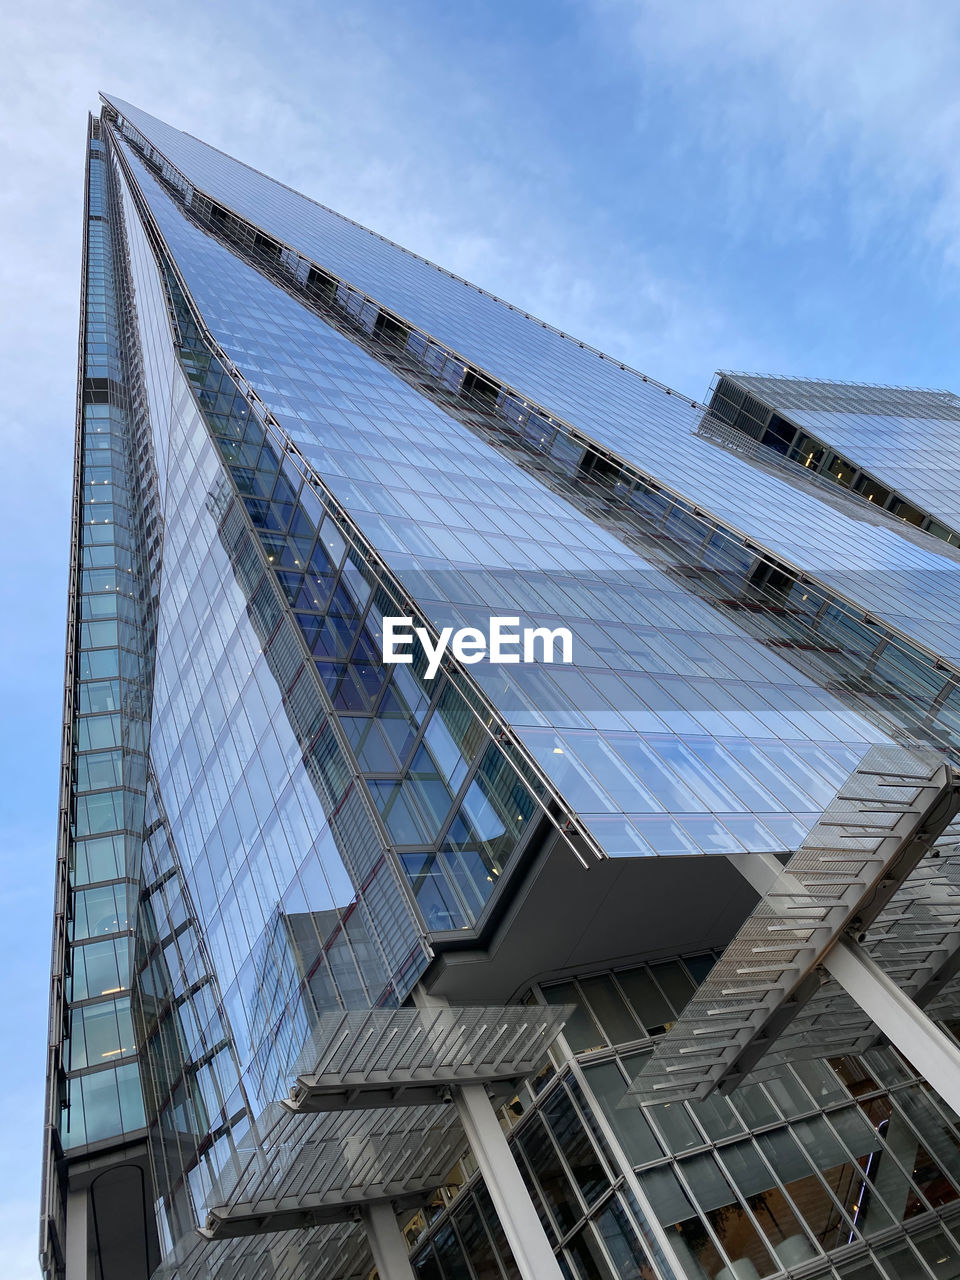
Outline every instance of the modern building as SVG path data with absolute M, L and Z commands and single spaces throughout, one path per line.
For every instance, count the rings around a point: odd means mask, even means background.
M 954 471 L 960 400 L 948 393 L 719 374 L 705 407 L 131 106 L 108 96 L 88 132 L 86 224 L 41 1252 L 46 1280 L 753 1280 L 774 1276 L 950 1280 L 960 1275 L 960 515 Z M 399 662 L 384 661 L 385 618 L 419 630 Z M 495 617 L 531 641 L 481 653 Z

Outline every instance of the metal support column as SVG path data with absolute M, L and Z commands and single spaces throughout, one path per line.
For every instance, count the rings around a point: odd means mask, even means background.
M 502 1130 L 495 1110 L 482 1085 L 466 1085 L 454 1089 L 454 1100 L 474 1157 L 477 1162 L 523 1280 L 562 1280 L 562 1273 L 528 1190 Z
M 960 1111 L 960 1049 L 918 1005 L 852 940 L 842 936 L 837 938 L 820 964 L 852 998 L 894 1045 L 955 1111 Z M 762 896 L 783 879 L 784 867 L 773 855 L 765 854 L 728 855 L 730 861 Z
M 894 1045 L 942 1097 L 954 1111 L 960 1111 L 960 1050 L 954 1042 L 855 943 L 841 938 L 823 960 L 823 966 L 860 1006 Z
M 639 1225 L 644 1242 L 661 1280 L 684 1280 L 690 1271 L 689 1262 L 681 1263 L 683 1242 L 678 1233 L 668 1234 L 656 1216 L 641 1182 L 621 1143 L 620 1135 L 611 1123 L 598 1101 L 593 1101 L 592 1106 L 595 1124 L 602 1133 L 628 1188 L 634 1197 L 643 1220 Z M 595 1098 L 592 1085 L 575 1058 L 562 1032 L 554 1041 L 554 1048 L 558 1050 L 588 1099 Z
M 784 867 L 774 854 L 767 853 L 747 853 L 742 854 L 727 854 L 727 859 L 762 897 L 777 883 L 784 872 Z
M 368 1206 L 362 1210 L 361 1217 L 380 1280 L 415 1280 L 405 1239 L 400 1229 L 392 1206 L 386 1202 Z
M 86 1189 L 68 1191 L 66 1202 L 65 1280 L 88 1280 L 90 1273 L 89 1244 L 89 1196 Z
M 476 1161 L 523 1280 L 563 1280 L 562 1273 L 533 1201 L 502 1129 L 496 1112 L 482 1084 L 454 1085 L 451 1094 L 473 1155 Z M 446 998 L 432 995 L 419 985 L 412 993 L 414 1004 L 423 1009 L 447 1006 Z

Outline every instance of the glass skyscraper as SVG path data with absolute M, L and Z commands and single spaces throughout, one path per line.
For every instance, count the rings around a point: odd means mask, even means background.
M 83 294 L 41 1240 L 46 1280 L 752 1280 L 777 1275 L 902 1280 L 960 1277 L 960 685 L 960 518 L 955 462 L 960 400 L 949 393 L 719 373 L 703 406 L 129 105 L 107 97 L 88 131 Z M 401 661 L 388 661 L 384 641 L 399 619 L 408 631 Z M 492 619 L 520 638 L 493 652 Z

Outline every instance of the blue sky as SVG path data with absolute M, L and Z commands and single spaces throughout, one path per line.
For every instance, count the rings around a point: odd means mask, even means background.
M 0 564 L 0 875 L 3 1055 L 0 1064 L 0 1228 L 6 1280 L 34 1279 L 52 875 L 55 839 L 85 117 L 105 87 L 694 396 L 703 396 L 716 367 L 960 389 L 954 370 L 960 326 L 960 88 L 960 10 L 929 0 L 606 0 L 405 0 L 259 4 L 100 1 L 7 7 L 0 26 L 6 69 L 0 89 L 2 342 L 3 560 Z

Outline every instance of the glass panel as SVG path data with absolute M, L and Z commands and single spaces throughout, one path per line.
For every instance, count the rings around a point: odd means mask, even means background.
M 868 1224 L 864 1231 L 872 1230 L 873 1198 L 882 1200 L 896 1220 L 903 1220 L 927 1209 L 928 1205 L 917 1193 L 918 1186 L 935 1204 L 945 1192 L 945 1201 L 956 1197 L 952 1186 L 919 1143 L 900 1112 L 894 1110 L 888 1097 L 874 1097 L 860 1104 L 872 1128 L 884 1139 L 882 1149 L 878 1141 L 877 1150 L 860 1163 L 871 1185 L 862 1200 L 862 1212 Z
M 423 1252 L 410 1260 L 417 1280 L 445 1280 L 432 1251 L 429 1247 Z
M 798 1080 L 792 1074 L 786 1066 L 777 1075 L 764 1080 L 766 1090 L 781 1110 L 785 1118 L 806 1114 L 815 1109 L 812 1101 Z
M 845 1216 L 823 1182 L 813 1174 L 801 1149 L 791 1133 L 785 1129 L 776 1132 L 760 1135 L 757 1141 L 761 1151 L 785 1188 L 791 1200 L 800 1210 L 813 1237 L 824 1250 L 828 1251 L 855 1238 L 852 1222 Z M 841 1184 L 841 1193 L 849 1194 L 851 1166 L 841 1164 L 824 1171 L 828 1182 Z M 826 1159 L 836 1159 L 836 1154 L 829 1154 Z
M 622 1205 L 614 1198 L 595 1219 L 595 1227 L 613 1261 L 618 1280 L 657 1280 L 657 1274 L 648 1259 Z
M 848 1095 L 836 1075 L 824 1061 L 816 1060 L 794 1062 L 791 1067 L 820 1107 L 847 1100 Z
M 652 966 L 652 973 L 658 984 L 664 992 L 673 1008 L 675 1014 L 678 1015 L 682 1012 L 695 990 L 695 984 L 682 966 L 674 961 Z
M 584 1067 L 584 1073 L 597 1101 L 613 1128 L 630 1162 L 636 1166 L 661 1158 L 662 1152 L 653 1134 L 642 1108 L 636 1103 L 620 1104 L 626 1093 L 628 1084 L 618 1066 L 613 1062 Z
M 412 853 L 400 855 L 400 861 L 406 874 L 428 930 L 432 932 L 441 932 L 465 928 L 468 923 L 467 915 L 454 888 L 449 882 L 447 869 L 442 860 L 435 854 Z
M 476 1280 L 501 1280 L 502 1275 L 493 1246 L 486 1232 L 479 1211 L 471 1195 L 462 1198 L 464 1202 L 453 1215 L 453 1221 L 467 1257 L 470 1261 Z
M 433 1246 L 447 1280 L 473 1280 L 461 1245 L 451 1225 L 447 1223 L 437 1229 L 432 1239 Z
M 778 1122 L 780 1116 L 760 1085 L 746 1085 L 738 1088 L 731 1093 L 729 1098 L 749 1129 L 757 1129 Z
M 912 1243 L 919 1252 L 937 1280 L 955 1280 L 960 1274 L 960 1252 L 956 1244 L 943 1228 L 936 1226 L 925 1230 L 912 1237 Z
M 73 948 L 72 956 L 72 977 L 70 999 L 76 1001 L 116 992 L 130 983 L 129 937 L 124 936 Z
M 674 1022 L 674 1015 L 663 994 L 653 981 L 646 967 L 620 971 L 615 975 L 641 1024 L 651 1034 L 660 1034 Z
M 643 1031 L 634 1018 L 610 978 L 605 976 L 579 979 L 579 986 L 611 1044 L 625 1043 L 643 1037 Z
M 115 1072 L 120 1103 L 122 1127 L 125 1133 L 130 1133 L 145 1126 L 144 1106 L 138 1065 L 134 1063 L 126 1063 L 117 1067 Z
M 739 1202 L 731 1186 L 723 1176 L 716 1159 L 713 1155 L 704 1154 L 682 1162 L 679 1167 L 691 1190 L 693 1202 L 706 1217 L 732 1264 L 729 1272 L 721 1280 L 731 1280 L 754 1274 L 750 1269 L 739 1264 L 748 1262 L 759 1276 L 778 1269 L 747 1214 Z
M 871 1260 L 869 1261 L 858 1261 L 851 1263 L 840 1262 L 836 1264 L 840 1276 L 845 1280 L 887 1280 L 885 1274 L 881 1272 L 876 1264 Z
M 476 1200 L 489 1234 L 499 1254 L 502 1268 L 509 1280 L 521 1280 L 519 1271 L 514 1260 L 501 1224 L 486 1187 L 481 1183 L 476 1189 Z
M 930 1280 L 920 1260 L 906 1242 L 878 1249 L 877 1254 L 881 1261 L 885 1270 L 896 1280 Z
M 579 1280 L 614 1280 L 591 1226 L 587 1224 L 568 1242 L 566 1248 L 574 1270 Z
M 762 1159 L 753 1143 L 745 1142 L 721 1148 L 718 1157 L 730 1178 L 748 1204 L 760 1228 L 766 1236 L 781 1267 L 790 1267 L 815 1256 L 817 1251 L 805 1232 L 793 1208 L 776 1182 L 774 1175 Z
M 907 1069 L 903 1061 L 892 1048 L 885 1047 L 869 1050 L 863 1056 L 863 1061 L 869 1068 L 876 1080 L 885 1085 L 891 1086 L 908 1081 L 913 1078 L 913 1073 Z
M 657 1104 L 646 1109 L 671 1154 L 678 1155 L 705 1145 L 705 1140 L 694 1124 L 683 1103 L 677 1102 L 668 1104 Z
M 700 955 L 702 956 L 684 957 L 684 965 L 698 985 L 706 979 L 715 964 L 715 958 L 711 955 Z
M 896 1105 L 901 1108 L 925 1147 L 935 1158 L 939 1166 L 947 1172 L 956 1186 L 960 1177 L 960 1144 L 953 1130 L 940 1113 L 925 1091 L 919 1086 L 915 1085 L 896 1092 L 893 1096 Z
M 694 1116 L 706 1134 L 713 1141 L 726 1137 L 731 1137 L 743 1133 L 744 1126 L 725 1097 L 713 1095 L 705 1099 L 688 1104 Z
M 672 1168 L 667 1167 L 649 1171 L 641 1175 L 643 1189 L 657 1218 L 667 1230 L 668 1239 L 689 1280 L 707 1280 L 718 1275 L 725 1265 L 704 1224 L 696 1215 Z
M 517 1135 L 516 1140 L 526 1158 L 546 1201 L 562 1231 L 570 1230 L 583 1213 L 568 1177 L 539 1116 L 535 1116 Z
M 564 1027 L 564 1035 L 571 1049 L 577 1053 L 605 1047 L 606 1043 L 603 1035 L 590 1015 L 576 985 L 570 981 L 543 987 L 543 996 L 550 1005 L 574 1004 L 576 1008 Z
M 609 1180 L 599 1156 L 594 1147 L 575 1108 L 564 1089 L 560 1088 L 553 1093 L 543 1108 L 543 1115 L 588 1205 L 593 1203 L 609 1188 Z

